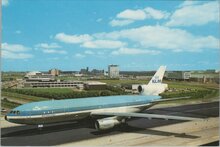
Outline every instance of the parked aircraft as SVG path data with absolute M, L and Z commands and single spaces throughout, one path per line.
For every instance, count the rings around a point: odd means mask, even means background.
M 156 103 L 160 101 L 164 101 L 158 94 L 162 92 L 167 88 L 167 84 L 163 84 L 162 81 L 166 67 L 162 65 L 155 74 L 147 85 L 140 85 L 138 89 L 139 89 L 140 95 L 109 96 L 97 97 L 82 98 L 59 100 L 51 100 L 45 101 L 35 102 L 24 104 L 15 108 L 5 116 L 5 119 L 10 122 L 22 124 L 35 124 L 41 127 L 45 124 L 61 122 L 70 121 L 76 121 L 90 119 L 92 118 L 94 121 L 94 125 L 97 130 L 103 130 L 112 128 L 115 126 L 125 122 L 129 118 L 135 117 L 153 119 L 155 118 L 160 119 L 187 120 L 193 120 L 197 118 L 174 116 L 166 115 L 139 113 L 150 107 Z

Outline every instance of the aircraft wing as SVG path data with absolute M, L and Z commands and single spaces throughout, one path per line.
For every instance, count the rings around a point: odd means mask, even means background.
M 155 103 L 167 101 L 181 100 L 192 98 L 188 96 L 187 97 L 183 97 L 171 98 L 161 99 L 155 100 L 152 102 L 150 103 Z
M 121 112 L 123 113 L 113 112 L 95 112 L 93 113 L 92 111 L 91 115 L 94 116 L 113 116 L 128 117 L 144 118 L 153 119 L 158 119 L 173 120 L 201 120 L 200 118 L 184 117 L 179 116 L 165 115 L 153 114 L 137 113 L 125 113 Z

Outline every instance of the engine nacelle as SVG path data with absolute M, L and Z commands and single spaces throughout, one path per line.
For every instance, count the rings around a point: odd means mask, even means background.
M 168 85 L 163 83 L 159 83 L 157 84 L 153 84 L 143 85 L 139 85 L 138 88 L 138 92 L 143 95 L 158 95 L 163 92 L 167 89 L 168 89 Z
M 96 121 L 95 124 L 95 128 L 98 130 L 104 130 L 112 128 L 117 125 L 121 123 L 121 122 L 116 119 L 100 119 Z
M 139 85 L 137 90 L 138 90 L 139 93 L 143 93 L 147 88 L 147 85 Z

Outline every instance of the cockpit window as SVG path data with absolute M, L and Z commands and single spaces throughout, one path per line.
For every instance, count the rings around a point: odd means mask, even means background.
M 20 113 L 20 111 L 10 111 L 11 114 L 15 114 L 19 115 Z

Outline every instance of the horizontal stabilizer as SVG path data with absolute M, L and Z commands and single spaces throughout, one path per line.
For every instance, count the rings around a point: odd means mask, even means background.
M 93 116 L 113 116 L 128 117 L 146 118 L 151 119 L 158 119 L 173 120 L 188 120 L 186 121 L 191 120 L 200 120 L 200 118 L 184 117 L 178 116 L 166 115 L 152 114 L 136 113 L 125 113 L 109 112 L 100 112 L 102 113 L 98 112 L 97 113 L 95 112 L 90 114 Z

